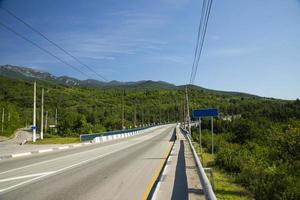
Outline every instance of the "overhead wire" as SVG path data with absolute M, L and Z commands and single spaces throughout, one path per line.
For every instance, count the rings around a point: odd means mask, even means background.
M 207 27 L 210 15 L 212 5 L 213 1 L 214 0 L 210 0 L 208 6 L 208 10 L 206 14 L 205 22 L 202 36 L 201 40 L 201 44 L 200 48 L 199 53 L 196 64 L 195 69 L 192 80 L 192 84 L 194 83 L 198 68 L 200 59 L 202 54 L 203 47 L 205 40 L 206 33 L 207 31 Z
M 62 47 L 53 41 L 48 38 L 48 37 L 38 30 L 36 29 L 32 26 L 16 15 L 11 11 L 6 8 L 2 7 L 1 8 L 7 13 L 22 23 L 27 27 L 37 34 L 44 38 L 46 40 L 60 50 L 72 58 L 76 61 L 81 65 L 83 66 L 92 72 L 105 81 L 107 81 L 107 79 L 103 76 L 98 73 L 91 67 L 87 65 L 77 58 L 77 57 L 70 53 Z
M 199 64 L 200 58 L 202 54 L 203 47 L 205 39 L 206 32 L 212 5 L 213 1 L 214 0 L 208 0 L 208 2 L 205 0 L 203 0 L 202 11 L 199 26 L 198 31 L 197 40 L 194 57 L 193 61 L 192 70 L 190 76 L 190 84 L 194 84 L 195 79 L 197 72 Z
M 200 39 L 203 21 L 204 19 L 204 15 L 206 3 L 208 1 L 204 0 L 203 0 L 200 21 L 198 29 L 197 40 L 195 50 L 193 62 L 192 69 L 190 77 L 190 83 L 192 82 L 192 78 L 195 68 L 195 64 L 197 57 L 198 50 Z
M 1 26 L 5 29 L 13 33 L 24 40 L 36 47 L 53 57 L 62 63 L 70 67 L 83 75 L 87 77 L 91 77 L 85 73 L 74 66 L 63 60 L 51 52 L 44 48 L 39 45 L 28 38 L 24 36 L 8 26 L 1 22 L 0 21 L 0 26 Z

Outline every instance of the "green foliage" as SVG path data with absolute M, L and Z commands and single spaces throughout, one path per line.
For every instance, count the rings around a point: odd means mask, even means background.
M 3 127 L 3 134 L 0 135 L 4 136 L 9 137 L 16 129 L 20 127 L 20 117 L 18 112 L 17 111 L 16 107 L 12 104 L 8 102 L 0 102 L 0 134 L 2 131 L 2 125 Z M 2 123 L 2 117 L 4 117 L 3 125 Z
M 300 199 L 299 189 L 300 185 L 300 100 L 289 101 L 261 98 L 256 96 L 238 93 L 230 93 L 208 90 L 193 86 L 189 88 L 190 109 L 214 107 L 221 111 L 221 117 L 215 120 L 215 148 L 216 158 L 215 163 L 221 168 L 233 174 L 237 181 L 248 187 L 257 199 Z M 55 109 L 58 110 L 58 123 L 57 130 L 47 128 L 48 135 L 55 134 L 54 141 L 57 136 L 78 138 L 79 134 L 108 131 L 122 128 L 122 110 L 124 110 L 124 126 L 129 127 L 139 126 L 143 124 L 181 121 L 184 113 L 183 107 L 184 87 L 167 86 L 159 87 L 153 83 L 143 83 L 144 87 L 122 86 L 99 88 L 72 87 L 39 81 L 37 91 L 37 123 L 38 129 L 40 124 L 40 110 L 41 88 L 45 88 L 45 110 L 48 114 L 48 124 L 55 125 Z M 4 136 L 9 136 L 17 129 L 31 124 L 32 120 L 33 88 L 32 82 L 4 78 L 0 78 L 0 115 L 5 108 L 4 127 Z M 203 118 L 203 132 L 203 143 L 209 153 L 211 150 L 210 120 Z M 199 142 L 199 136 L 194 128 L 193 139 Z
M 237 181 L 247 187 L 254 194 L 256 199 L 260 200 L 271 199 L 300 199 L 299 181 L 300 175 L 300 120 L 290 119 L 283 123 L 283 122 L 264 123 L 266 120 L 265 116 L 260 116 L 255 121 L 245 118 L 233 121 L 226 129 L 226 133 L 218 133 L 215 137 L 215 147 L 216 157 L 215 164 L 219 167 L 234 175 Z M 208 130 L 203 131 L 202 143 L 209 153 L 211 150 L 211 135 Z M 195 136 L 192 138 L 197 142 L 199 137 Z M 272 114 L 268 117 L 272 118 Z M 286 121 L 286 119 L 281 120 Z

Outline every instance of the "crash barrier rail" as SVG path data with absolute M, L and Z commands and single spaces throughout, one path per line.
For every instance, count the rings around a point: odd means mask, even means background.
M 204 169 L 200 161 L 196 151 L 191 141 L 190 135 L 188 131 L 182 128 L 181 127 L 181 131 L 185 133 L 186 135 L 194 156 L 196 162 L 198 173 L 199 173 L 200 181 L 202 185 L 205 196 L 207 200 L 217 200 L 216 196 L 215 195 L 211 184 L 210 183 L 209 179 L 207 177 Z
M 129 134 L 133 135 L 131 134 L 153 127 L 158 125 L 151 125 L 151 126 L 136 128 L 131 129 L 119 130 L 105 132 L 99 133 L 85 134 L 81 134 L 80 137 L 80 142 L 89 141 L 91 141 L 98 137 L 108 136 L 107 137 L 107 139 L 114 137 L 112 136 L 122 135 L 120 134 L 131 133 Z M 111 136 L 113 137 L 108 137 Z

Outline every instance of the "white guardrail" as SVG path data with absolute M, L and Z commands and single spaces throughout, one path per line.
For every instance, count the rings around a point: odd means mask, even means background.
M 200 161 L 196 151 L 191 141 L 189 132 L 183 129 L 180 130 L 183 130 L 186 134 L 187 138 L 193 153 L 193 155 L 195 159 L 197 167 L 198 172 L 200 177 L 200 181 L 202 185 L 206 199 L 209 200 L 217 200 L 216 196 L 215 195 L 212 187 L 208 178 L 207 177 L 203 167 Z
M 91 140 L 93 144 L 94 143 L 99 143 L 108 141 L 113 140 L 125 138 L 140 134 L 147 132 L 148 132 L 161 126 L 154 126 L 156 127 L 151 127 L 136 131 L 131 131 L 118 134 L 104 136 L 100 136 L 96 137 Z

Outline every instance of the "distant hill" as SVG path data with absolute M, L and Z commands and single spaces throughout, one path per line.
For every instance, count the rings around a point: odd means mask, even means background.
M 158 81 L 145 80 L 134 82 L 122 82 L 114 80 L 107 82 L 95 80 L 93 79 L 81 80 L 71 77 L 65 76 L 61 76 L 57 77 L 47 72 L 26 67 L 15 66 L 11 65 L 0 65 L 0 76 L 13 79 L 25 80 L 34 81 L 44 81 L 56 84 L 60 84 L 68 86 L 96 87 L 128 87 L 132 88 L 143 87 L 151 87 L 159 89 L 174 89 L 177 87 L 173 84 L 167 83 L 168 82 Z
M 32 81 L 43 81 L 54 84 L 59 84 L 67 86 L 91 87 L 96 88 L 115 88 L 138 89 L 161 89 L 182 90 L 187 86 L 185 85 L 177 86 L 173 84 L 161 81 L 144 80 L 140 81 L 132 82 L 122 82 L 114 80 L 107 82 L 95 80 L 93 79 L 81 80 L 71 77 L 65 76 L 61 76 L 57 77 L 47 72 L 26 67 L 15 66 L 11 65 L 0 65 L 0 76 L 7 78 L 14 79 Z M 224 95 L 229 95 L 245 97 L 259 97 L 254 95 L 238 92 L 230 92 L 214 90 L 204 88 L 199 86 L 193 85 L 189 85 L 189 88 L 193 88 L 193 89 L 207 92 L 212 93 Z

